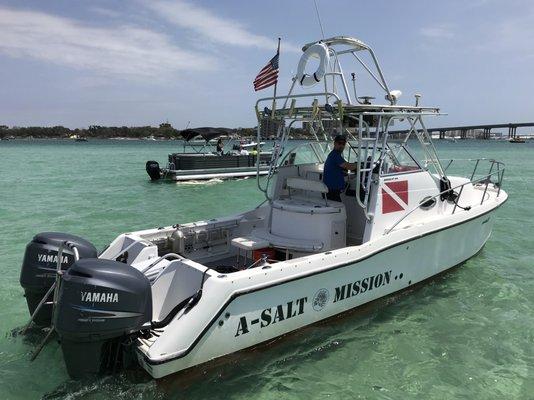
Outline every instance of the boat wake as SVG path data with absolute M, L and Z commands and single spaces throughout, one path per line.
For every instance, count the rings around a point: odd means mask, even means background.
M 157 394 L 157 387 L 155 381 L 147 379 L 139 382 L 139 378 L 131 377 L 126 373 L 122 373 L 114 376 L 107 376 L 97 380 L 89 380 L 81 381 L 71 380 L 67 381 L 42 397 L 43 400 L 53 400 L 57 399 L 68 400 L 85 399 L 100 395 L 103 393 L 112 394 L 115 399 L 128 399 L 144 397 L 151 398 L 160 398 Z
M 33 324 L 26 330 L 25 326 L 18 327 L 11 330 L 6 336 L 10 338 L 15 338 L 22 337 L 25 343 L 32 344 L 38 344 L 48 333 L 50 329 L 49 327 L 39 327 Z
M 190 186 L 207 185 L 211 185 L 218 184 L 224 182 L 224 180 L 218 178 L 214 178 L 214 179 L 205 180 L 201 180 L 183 181 L 176 182 L 177 185 L 182 186 Z

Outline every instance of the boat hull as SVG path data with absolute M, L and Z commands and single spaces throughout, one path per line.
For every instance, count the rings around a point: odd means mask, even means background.
M 159 378 L 244 349 L 250 348 L 306 326 L 345 312 L 380 298 L 405 289 L 434 276 L 467 260 L 480 251 L 490 236 L 493 224 L 493 210 L 461 223 L 394 243 L 373 253 L 354 258 L 352 262 L 343 262 L 305 275 L 277 281 L 265 286 L 254 287 L 233 294 L 188 347 L 175 356 L 163 356 L 157 359 L 151 359 L 142 352 L 138 352 L 138 361 L 153 377 Z
M 241 178 L 255 176 L 258 174 L 258 168 L 254 166 L 252 167 L 228 168 L 201 170 L 170 170 L 166 169 L 162 170 L 162 179 L 168 179 L 179 182 L 182 181 L 191 181 L 217 179 L 228 179 Z M 260 166 L 259 175 L 267 175 L 269 171 L 269 166 Z

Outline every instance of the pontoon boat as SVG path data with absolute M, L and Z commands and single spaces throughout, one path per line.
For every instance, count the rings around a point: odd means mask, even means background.
M 260 142 L 254 143 L 242 143 L 236 144 L 234 140 L 229 140 L 221 153 L 209 151 L 211 141 L 222 136 L 232 134 L 233 130 L 222 128 L 197 128 L 184 130 L 180 132 L 184 142 L 184 148 L 182 152 L 169 154 L 167 168 L 160 168 L 158 161 L 146 161 L 146 171 L 152 180 L 166 179 L 177 181 L 240 178 L 258 175 L 267 175 L 272 154 L 261 150 L 264 143 Z M 186 152 L 186 144 L 195 151 Z M 203 137 L 200 142 L 193 141 L 197 137 Z M 259 157 L 255 155 L 259 151 Z M 260 166 L 258 171 L 257 164 Z

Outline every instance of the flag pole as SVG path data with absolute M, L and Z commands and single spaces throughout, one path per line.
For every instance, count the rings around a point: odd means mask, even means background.
M 271 119 L 275 120 L 274 119 L 276 107 L 276 101 L 277 89 L 277 85 L 278 79 L 277 79 L 274 86 L 273 102 L 272 104 Z M 278 38 L 278 44 L 277 48 L 278 62 L 279 63 L 280 46 L 281 38 Z

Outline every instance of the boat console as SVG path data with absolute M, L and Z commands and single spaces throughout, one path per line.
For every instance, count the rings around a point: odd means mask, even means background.
M 304 254 L 330 250 L 346 246 L 346 216 L 345 207 L 342 203 L 326 200 L 325 194 L 329 191 L 322 181 L 290 176 L 285 179 L 285 195 L 280 196 L 269 203 L 269 219 L 265 225 L 252 231 L 250 235 L 233 239 L 232 245 L 245 251 L 261 250 L 263 248 L 273 248 L 287 252 L 287 258 L 293 258 Z

